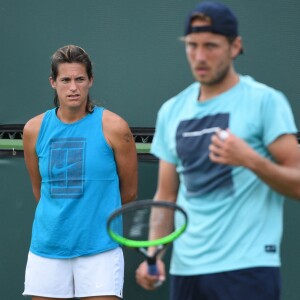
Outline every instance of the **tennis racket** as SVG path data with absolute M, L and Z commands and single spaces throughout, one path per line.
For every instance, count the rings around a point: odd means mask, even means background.
M 108 219 L 107 224 L 107 230 L 112 239 L 121 245 L 124 246 L 135 249 L 145 257 L 148 263 L 148 273 L 152 275 L 158 275 L 158 270 L 156 264 L 156 258 L 168 245 L 182 235 L 185 230 L 186 230 L 188 222 L 188 217 L 185 211 L 179 206 L 172 202 L 147 200 L 140 200 L 125 205 L 111 214 Z

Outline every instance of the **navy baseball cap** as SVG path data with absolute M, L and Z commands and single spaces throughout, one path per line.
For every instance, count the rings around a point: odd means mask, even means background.
M 210 32 L 223 35 L 229 37 L 234 37 L 238 36 L 238 22 L 236 17 L 232 11 L 225 5 L 218 2 L 209 1 L 205 1 L 200 3 L 191 11 L 187 17 L 185 25 L 185 30 L 184 34 L 185 36 L 191 33 L 198 32 Z M 207 26 L 200 26 L 192 27 L 191 22 L 193 17 L 198 14 L 202 14 L 210 17 L 211 21 L 211 25 Z

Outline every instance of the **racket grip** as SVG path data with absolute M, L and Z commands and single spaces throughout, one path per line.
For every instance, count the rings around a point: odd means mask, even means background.
M 150 264 L 148 262 L 148 273 L 151 275 L 159 275 L 159 273 L 156 263 Z

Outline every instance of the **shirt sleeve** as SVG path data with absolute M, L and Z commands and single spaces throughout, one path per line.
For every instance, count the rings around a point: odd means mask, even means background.
M 262 107 L 264 137 L 263 137 L 265 145 L 269 145 L 273 142 L 280 136 L 284 134 L 297 134 L 297 129 L 295 123 L 294 117 L 289 103 L 286 97 L 279 91 L 273 90 L 268 94 L 267 98 Z
M 161 108 L 158 113 L 155 129 L 155 132 L 151 146 L 151 153 L 160 159 L 168 162 L 173 164 L 177 164 L 177 160 L 170 148 L 170 142 L 171 136 L 167 133 L 169 132 L 168 127 L 169 125 L 167 113 L 166 104 L 161 107 Z

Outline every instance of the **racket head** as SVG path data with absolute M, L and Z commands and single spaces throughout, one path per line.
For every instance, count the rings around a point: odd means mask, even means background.
M 156 247 L 169 244 L 175 240 L 186 230 L 188 223 L 188 217 L 184 209 L 177 205 L 176 203 L 167 201 L 155 201 L 151 200 L 140 200 L 124 205 L 109 216 L 107 223 L 107 229 L 108 233 L 112 239 L 121 245 L 132 248 L 143 248 Z

